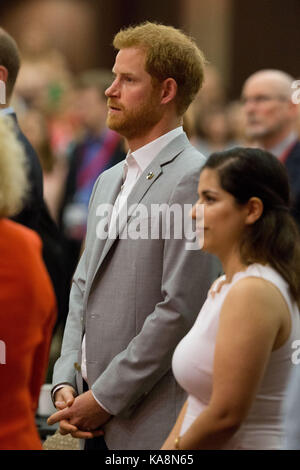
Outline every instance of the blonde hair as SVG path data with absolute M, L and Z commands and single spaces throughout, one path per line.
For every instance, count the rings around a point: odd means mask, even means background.
M 10 217 L 17 214 L 22 209 L 23 203 L 28 191 L 29 187 L 27 176 L 26 160 L 23 148 L 18 141 L 13 128 L 13 123 L 7 118 L 0 117 L 0 217 Z
M 118 50 L 124 48 L 137 47 L 145 50 L 146 56 L 145 70 L 155 79 L 161 82 L 167 78 L 172 78 L 176 81 L 178 88 L 176 100 L 178 114 L 182 116 L 197 94 L 203 83 L 205 59 L 203 54 L 196 44 L 194 40 L 178 29 L 173 27 L 155 23 L 146 22 L 134 27 L 130 27 L 120 31 L 115 37 L 113 43 L 114 47 Z

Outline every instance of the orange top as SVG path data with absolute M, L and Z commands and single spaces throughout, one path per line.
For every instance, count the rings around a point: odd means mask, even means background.
M 31 230 L 21 225 L 6 219 L 0 219 L 0 449 L 12 450 L 23 449 L 43 449 L 35 424 L 35 412 L 37 408 L 40 388 L 44 382 L 53 328 L 56 317 L 56 303 L 52 285 L 41 256 L 41 242 L 37 234 Z

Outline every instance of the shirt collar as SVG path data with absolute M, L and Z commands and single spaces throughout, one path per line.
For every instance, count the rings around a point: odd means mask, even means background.
M 179 126 L 142 147 L 133 152 L 129 150 L 125 159 L 124 174 L 126 175 L 129 166 L 130 167 L 137 166 L 139 170 L 139 173 L 142 173 L 160 152 L 163 148 L 167 146 L 172 140 L 183 132 L 183 127 Z
M 0 115 L 5 116 L 5 115 L 14 114 L 15 112 L 13 107 L 6 107 L 8 108 L 0 109 Z
M 275 146 L 273 148 L 269 149 L 269 152 L 279 158 L 292 144 L 292 143 L 297 141 L 298 139 L 297 133 L 294 131 L 292 131 L 285 139 Z

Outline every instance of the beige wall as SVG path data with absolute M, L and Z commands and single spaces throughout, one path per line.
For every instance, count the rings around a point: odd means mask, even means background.
M 194 37 L 198 45 L 204 52 L 208 61 L 217 67 L 223 77 L 226 87 L 230 78 L 229 74 L 231 69 L 230 58 L 231 60 L 231 23 L 233 11 L 233 4 L 232 0 L 181 0 L 181 12 L 180 17 L 182 22 L 181 26 Z
M 6 10 L 2 13 L 1 23 L 15 38 L 21 49 L 29 42 L 33 46 L 39 47 L 39 42 L 48 36 L 52 45 L 57 48 L 68 57 L 72 69 L 76 71 L 89 66 L 93 64 L 95 52 L 95 44 L 97 44 L 97 16 L 88 2 L 63 0 L 26 0 L 26 2 L 21 2 Z M 99 47 L 99 54 L 102 52 Z

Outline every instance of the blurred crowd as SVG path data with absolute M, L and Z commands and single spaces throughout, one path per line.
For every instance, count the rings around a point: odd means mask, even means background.
M 16 85 L 12 104 L 18 116 L 21 128 L 37 152 L 43 169 L 44 179 L 44 193 L 51 215 L 67 234 L 77 232 L 77 239 L 83 239 L 82 227 L 77 227 L 77 222 L 85 218 L 79 206 L 71 212 L 69 207 L 66 212 L 66 186 L 77 146 L 88 138 L 101 138 L 105 133 L 106 106 L 105 89 L 109 84 L 112 77 L 109 70 L 91 70 L 74 77 L 64 56 L 44 41 L 36 41 L 31 46 L 27 45 L 22 54 L 22 65 Z M 214 66 L 208 65 L 206 69 L 205 81 L 201 92 L 185 116 L 185 129 L 192 143 L 206 156 L 215 151 L 226 149 L 238 145 L 246 145 L 251 146 L 254 142 L 245 134 L 245 114 L 239 97 L 232 101 L 227 100 L 226 91 L 220 74 Z M 126 142 L 120 142 L 120 160 L 126 156 Z M 300 113 L 299 111 L 298 130 L 300 136 Z

